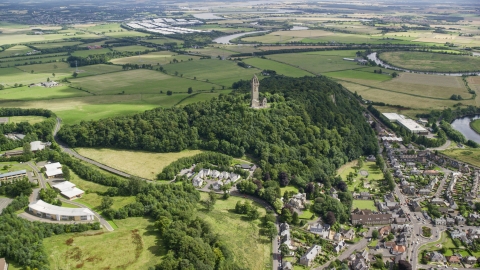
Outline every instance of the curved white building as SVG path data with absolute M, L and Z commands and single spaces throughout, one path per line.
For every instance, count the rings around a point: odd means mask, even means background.
M 61 207 L 49 204 L 41 200 L 39 200 L 29 204 L 29 212 L 34 215 L 43 218 L 60 221 L 94 221 L 95 214 L 88 208 L 71 208 Z

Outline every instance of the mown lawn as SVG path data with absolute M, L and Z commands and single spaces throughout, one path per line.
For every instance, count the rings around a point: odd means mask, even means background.
M 374 201 L 370 200 L 353 200 L 352 208 L 355 209 L 355 208 L 364 209 L 369 209 L 373 211 L 376 211 L 377 209 L 374 204 Z

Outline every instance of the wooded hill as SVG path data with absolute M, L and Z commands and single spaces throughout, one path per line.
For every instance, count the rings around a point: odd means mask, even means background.
M 159 108 L 135 115 L 84 122 L 74 125 L 63 125 L 58 136 L 72 147 L 103 147 L 144 150 L 158 152 L 180 151 L 186 149 L 202 149 L 220 152 L 231 156 L 240 157 L 246 154 L 258 159 L 263 172 L 276 180 L 280 172 L 287 172 L 292 175 L 301 176 L 307 181 L 320 180 L 332 177 L 339 166 L 362 155 L 375 154 L 378 147 L 372 130 L 362 115 L 363 109 L 354 98 L 338 84 L 325 77 L 315 77 L 293 78 L 277 76 L 261 80 L 261 91 L 271 105 L 269 109 L 250 109 L 250 83 L 246 81 L 237 82 L 232 86 L 237 90 L 231 95 L 220 95 L 217 99 L 169 109 Z

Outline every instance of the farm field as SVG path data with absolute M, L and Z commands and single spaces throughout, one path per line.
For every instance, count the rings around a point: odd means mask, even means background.
M 354 62 L 342 60 L 346 56 L 332 55 L 325 55 L 305 53 L 290 53 L 288 54 L 282 54 L 268 55 L 266 59 L 271 59 L 303 69 L 315 74 L 320 74 L 326 72 L 355 69 L 361 67 Z
M 2 34 L 0 40 L 0 45 L 9 44 L 30 43 L 35 42 L 35 43 L 39 42 L 58 41 L 68 41 L 68 39 L 73 37 L 83 39 L 97 38 L 97 35 L 81 32 L 77 30 L 62 30 L 57 34 L 33 35 L 27 35 L 23 33 Z
M 23 71 L 18 68 L 10 67 L 12 68 L 0 68 L 0 83 L 1 83 L 8 87 L 14 86 L 15 83 L 20 84 L 26 85 L 31 83 L 35 83 L 46 82 L 48 77 L 51 77 L 53 81 L 52 73 L 34 73 Z M 58 76 L 66 76 L 68 73 L 59 73 Z
M 100 231 L 90 231 L 82 233 L 76 233 L 64 234 L 44 239 L 43 241 L 48 258 L 51 267 L 55 269 L 74 268 L 81 265 L 83 269 L 147 269 L 161 262 L 163 256 L 167 253 L 162 247 L 157 244 L 161 243 L 154 226 L 154 220 L 138 217 L 140 218 L 129 218 L 115 221 L 119 228 L 112 232 Z M 135 231 L 135 229 L 142 240 L 142 244 L 138 246 L 133 243 Z M 74 239 L 71 246 L 66 244 L 68 239 Z M 137 257 L 135 256 L 137 247 L 140 250 Z
M 457 55 L 422 52 L 414 52 L 399 51 L 395 52 L 384 52 L 379 55 L 380 58 L 395 66 L 413 70 L 426 71 L 446 72 L 465 71 L 476 71 L 480 70 L 480 58 L 471 56 Z
M 27 122 L 31 124 L 39 123 L 45 120 L 47 118 L 40 116 L 12 116 L 14 117 L 9 117 L 9 123 L 14 123 Z
M 36 58 L 36 59 L 32 57 L 30 58 L 17 57 L 13 58 L 6 58 L 2 59 L 5 61 L 0 61 L 0 67 L 15 67 L 28 66 L 25 68 L 29 68 L 27 67 L 32 64 L 43 63 L 57 63 L 65 61 L 67 59 L 68 55 L 62 55 L 60 52 L 60 55 L 56 56 L 46 57 Z
M 246 268 L 251 269 L 271 269 L 271 241 L 266 237 L 259 234 L 259 230 L 260 220 L 252 221 L 247 221 L 240 215 L 233 212 L 238 201 L 244 201 L 240 198 L 236 197 L 231 197 L 226 200 L 218 199 L 212 212 L 205 212 L 203 208 L 198 211 L 198 215 L 203 219 L 210 223 L 214 233 L 217 233 L 222 240 L 229 243 L 229 246 L 235 255 L 236 262 Z M 265 216 L 265 209 L 259 206 L 260 217 Z M 208 198 L 208 194 L 201 193 L 202 199 Z
M 294 77 L 313 76 L 313 74 L 295 67 L 282 63 L 281 63 L 271 60 L 259 58 L 247 58 L 249 59 L 244 59 L 243 62 L 260 69 L 264 69 L 273 70 L 277 72 L 277 74 L 279 74 L 287 76 Z
M 391 79 L 392 78 L 390 75 L 382 74 L 378 74 L 371 72 L 366 72 L 362 70 L 364 69 L 357 69 L 353 70 L 349 70 L 341 71 L 329 72 L 322 74 L 328 77 L 337 78 L 359 79 L 369 80 L 380 81 L 386 81 Z
M 179 45 L 183 44 L 183 40 L 174 39 L 166 37 L 157 37 L 159 38 L 146 39 L 143 41 L 154 44 L 163 45 L 166 43 L 177 43 L 177 45 Z
M 15 101 L 22 100 L 26 101 L 31 100 L 43 100 L 65 98 L 81 97 L 86 96 L 92 95 L 86 92 L 71 88 L 65 85 L 60 85 L 60 86 L 49 88 L 39 86 L 37 87 L 30 87 L 26 86 L 14 88 L 9 88 L 2 90 L 2 94 L 0 97 L 0 104 L 6 101 Z
M 82 50 L 76 51 L 72 53 L 72 56 L 83 57 L 87 57 L 90 55 L 105 54 L 111 52 L 111 50 L 106 48 L 101 48 L 103 49 L 86 50 Z
M 377 206 L 376 208 L 373 200 L 353 200 L 352 207 L 352 209 L 357 209 L 355 208 L 362 209 L 368 209 L 373 211 L 377 211 Z
M 118 47 L 114 47 L 113 50 L 123 52 L 142 52 L 146 50 L 153 50 L 153 49 L 148 47 L 136 45 L 131 45 L 133 46 L 126 46 Z
M 54 42 L 39 44 L 31 44 L 35 47 L 39 49 L 45 49 L 58 48 L 66 46 L 72 46 L 82 44 L 82 42 L 74 41 L 68 41 L 66 42 Z
M 145 64 L 150 64 L 155 66 L 158 64 L 163 65 L 168 64 L 175 59 L 179 61 L 187 61 L 190 59 L 198 60 L 199 58 L 198 56 L 184 55 L 180 55 L 173 52 L 165 51 L 159 52 L 154 52 L 137 56 L 135 56 L 120 58 L 112 59 L 111 62 L 117 65 L 121 65 L 130 63 L 131 64 L 136 64 L 140 65 Z
M 219 56 L 225 58 L 226 58 L 233 54 L 238 53 L 233 51 L 225 49 L 222 45 L 222 47 L 208 47 L 196 49 L 190 49 L 186 52 L 193 54 L 197 54 L 202 55 L 209 56 L 213 58 L 217 58 Z
M 30 51 L 34 50 L 24 45 L 17 45 L 0 52 L 0 58 L 9 57 L 11 57 L 17 55 L 24 55 L 28 52 L 32 52 Z
M 129 94 L 160 94 L 162 90 L 165 94 L 169 89 L 175 93 L 186 93 L 189 87 L 192 87 L 194 91 L 203 90 L 210 90 L 214 85 L 205 82 L 192 80 L 168 75 L 161 72 L 143 69 L 137 69 L 139 70 L 134 70 L 118 72 L 90 77 L 79 78 L 71 80 L 72 86 L 81 88 L 95 94 L 100 95 Z M 169 66 L 168 70 L 173 70 L 173 68 Z M 179 69 L 177 70 L 181 73 L 184 73 Z
M 85 148 L 76 148 L 75 150 L 82 155 L 99 162 L 134 175 L 149 179 L 156 179 L 157 174 L 161 172 L 166 166 L 182 157 L 189 157 L 203 152 L 199 150 L 188 150 L 176 153 L 158 153 L 137 151 L 109 149 Z
M 177 63 L 164 66 L 170 75 L 176 71 L 180 74 L 182 74 L 186 77 L 193 79 L 195 76 L 197 80 L 209 80 L 210 82 L 230 88 L 233 83 L 241 79 L 245 79 L 250 80 L 255 73 L 260 73 L 260 70 L 256 69 L 248 69 L 238 66 L 236 62 L 225 60 L 225 61 L 214 59 L 202 59 L 204 60 Z

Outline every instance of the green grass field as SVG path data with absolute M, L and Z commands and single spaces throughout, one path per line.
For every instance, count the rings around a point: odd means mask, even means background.
M 373 211 L 377 211 L 377 207 L 375 207 L 374 202 L 375 201 L 369 200 L 353 200 L 352 209 L 357 209 L 355 208 L 364 209 L 368 209 Z
M 154 220 L 143 218 L 129 218 L 122 220 L 114 220 L 118 227 L 114 232 L 98 231 L 90 231 L 82 233 L 76 233 L 64 234 L 44 239 L 43 241 L 50 265 L 54 269 L 76 268 L 89 269 L 147 269 L 161 262 L 163 256 L 166 252 L 159 243 L 160 241 L 154 228 Z M 133 242 L 132 231 L 137 229 L 143 243 L 138 259 L 135 256 L 136 245 Z M 66 241 L 73 237 L 73 242 L 71 246 L 67 246 Z
M 189 157 L 202 152 L 199 150 L 188 150 L 176 153 L 157 153 L 137 151 L 106 149 L 82 148 L 76 148 L 75 150 L 80 154 L 94 160 L 112 167 L 134 175 L 149 179 L 156 179 L 156 175 L 161 172 L 163 168 L 182 157 Z M 126 159 L 130 162 L 125 162 Z
M 153 39 L 146 39 L 143 41 L 150 43 L 160 45 L 162 45 L 166 43 L 177 43 L 177 45 L 180 45 L 184 43 L 183 40 L 174 39 L 165 37 L 157 37 Z
M 202 209 L 199 210 L 198 215 L 212 225 L 213 232 L 219 235 L 222 240 L 228 243 L 231 250 L 235 255 L 237 263 L 248 269 L 271 269 L 271 241 L 267 238 L 259 234 L 259 230 L 260 220 L 252 221 L 248 221 L 241 215 L 234 213 L 233 211 L 237 202 L 244 199 L 233 196 L 226 200 L 218 199 L 212 211 L 207 213 Z M 265 213 L 265 208 L 259 207 L 258 209 L 262 217 Z M 202 193 L 202 199 L 207 198 L 208 194 Z
M 364 162 L 362 168 L 358 170 L 357 165 L 357 160 L 347 163 L 340 167 L 337 171 L 337 175 L 341 176 L 342 179 L 347 182 L 348 186 L 348 190 L 353 191 L 357 187 L 360 191 L 360 192 L 364 191 L 368 191 L 368 188 L 365 188 L 362 184 L 361 178 L 365 178 L 364 182 L 368 184 L 370 182 L 371 189 L 379 187 L 377 181 L 383 179 L 383 173 L 375 163 L 376 162 Z M 353 184 L 348 184 L 347 177 L 351 172 L 355 174 Z M 367 171 L 368 173 L 368 177 L 364 177 L 359 173 L 355 173 L 356 171 Z
M 4 173 L 16 171 L 21 170 L 33 171 L 32 170 L 27 164 L 15 162 L 0 162 L 0 173 Z M 6 168 L 5 170 L 5 166 L 7 166 Z
M 10 88 L 3 90 L 0 99 L 0 103 L 7 101 L 11 101 L 22 100 L 26 101 L 31 100 L 46 100 L 62 98 L 82 97 L 87 96 L 91 96 L 91 94 L 71 88 L 67 86 L 62 85 L 55 87 L 48 88 L 42 87 L 29 87 L 27 86 L 15 88 Z
M 51 42 L 40 44 L 33 44 L 33 46 L 34 46 L 41 50 L 44 49 L 58 48 L 66 46 L 72 46 L 82 44 L 82 42 L 74 41 L 68 41 L 64 42 Z
M 187 61 L 190 59 L 198 60 L 199 58 L 198 56 L 184 55 L 180 55 L 172 52 L 166 51 L 162 51 L 158 52 L 154 52 L 147 54 L 143 54 L 138 56 L 134 56 L 121 58 L 112 59 L 111 62 L 118 65 L 121 65 L 129 63 L 132 64 L 140 64 L 138 65 L 146 64 L 150 64 L 155 66 L 168 64 L 175 59 L 178 61 Z
M 14 86 L 15 83 L 20 84 L 27 85 L 25 84 L 35 83 L 46 82 L 48 77 L 52 80 L 61 78 L 72 74 L 62 73 L 59 69 L 60 73 L 56 73 L 56 77 L 53 77 L 52 73 L 37 72 L 29 65 L 26 69 L 30 71 L 24 71 L 18 68 L 0 68 L 0 82 L 8 87 Z M 35 73 L 30 73 L 32 69 Z M 53 66 L 53 64 L 44 64 L 49 65 Z
M 114 47 L 113 50 L 123 52 L 142 52 L 146 50 L 153 50 L 153 48 L 146 47 L 144 46 L 137 45 L 133 45 L 131 46 L 126 46 L 118 47 Z
M 30 123 L 31 124 L 39 123 L 45 120 L 47 118 L 40 116 L 12 116 L 14 117 L 9 117 L 9 122 L 15 123 L 26 122 Z
M 390 75 L 382 74 L 378 74 L 371 72 L 367 72 L 357 69 L 355 70 L 350 70 L 331 72 L 324 73 L 325 76 L 335 78 L 362 79 L 367 80 L 382 81 L 386 81 L 391 79 L 392 78 Z
M 361 67 L 354 62 L 350 61 L 343 60 L 344 56 L 334 55 L 327 55 L 304 53 L 290 53 L 288 54 L 282 54 L 270 55 L 266 58 L 271 59 L 291 65 L 308 71 L 315 74 L 319 74 L 327 72 L 355 69 Z
M 175 93 L 186 93 L 189 87 L 192 87 L 194 91 L 202 90 L 209 91 L 215 85 L 197 80 L 192 80 L 178 76 L 171 76 L 161 72 L 143 69 L 118 72 L 90 77 L 71 79 L 72 86 L 76 87 L 80 87 L 85 90 L 88 90 L 92 93 L 99 95 L 111 95 L 123 93 L 126 94 L 160 94 L 162 90 L 165 94 L 169 89 Z
M 248 69 L 238 66 L 236 62 L 232 61 L 212 59 L 205 59 L 197 61 L 190 61 L 166 65 L 165 68 L 170 75 L 176 71 L 180 74 L 184 74 L 184 77 L 192 78 L 196 77 L 197 80 L 209 80 L 210 82 L 230 88 L 233 83 L 241 79 L 250 80 L 255 73 L 259 74 L 261 70 L 250 68 Z
M 420 52 L 413 52 L 399 51 L 397 52 L 385 52 L 380 54 L 379 57 L 396 66 L 414 70 L 427 71 L 447 72 L 464 71 L 476 71 L 480 70 L 480 58 L 471 56 L 456 55 L 436 53 Z
M 478 120 L 474 120 L 470 122 L 470 127 L 475 131 L 480 134 L 480 119 L 476 119 Z
M 17 45 L 0 52 L 0 58 L 5 57 L 9 57 L 18 55 L 24 55 L 28 52 L 32 51 L 32 49 L 24 45 Z
M 243 62 L 260 69 L 275 70 L 278 74 L 293 77 L 313 76 L 313 74 L 311 73 L 289 65 L 281 63 L 271 60 L 259 58 L 247 58 L 249 59 L 244 59 Z
M 471 148 L 468 148 L 464 149 L 450 149 L 440 152 L 443 154 L 449 156 L 453 158 L 476 166 L 480 166 L 480 149 Z

